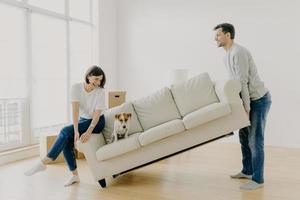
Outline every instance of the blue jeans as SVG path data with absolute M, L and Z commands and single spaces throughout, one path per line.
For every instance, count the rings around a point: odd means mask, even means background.
M 271 96 L 269 92 L 264 95 L 264 96 L 257 100 L 252 100 L 250 104 L 250 119 L 251 125 L 239 130 L 239 137 L 241 146 L 242 154 L 242 160 L 243 166 L 242 173 L 248 175 L 252 175 L 252 180 L 258 183 L 264 183 L 264 132 L 266 123 L 267 115 L 269 111 L 271 104 Z
M 77 167 L 74 149 L 74 130 L 73 125 L 69 125 L 69 126 L 64 127 L 60 132 L 55 142 L 51 148 L 47 155 L 47 157 L 51 159 L 51 160 L 55 160 L 62 151 L 63 151 L 64 157 L 70 170 L 70 171 L 74 171 Z M 93 119 L 89 119 L 81 118 L 80 119 L 78 123 L 79 134 L 81 135 L 86 132 L 92 120 Z M 103 115 L 102 114 L 98 122 L 93 131 L 93 133 L 99 133 L 103 130 L 105 123 L 105 119 Z

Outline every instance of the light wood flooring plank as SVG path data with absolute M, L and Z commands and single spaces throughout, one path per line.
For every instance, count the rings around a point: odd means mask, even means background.
M 81 183 L 68 187 L 63 187 L 64 181 L 68 178 L 69 174 L 67 168 L 64 164 L 59 164 L 49 165 L 47 171 L 35 175 L 31 177 L 24 176 L 23 172 L 35 163 L 38 158 L 29 159 L 5 165 L 0 167 L 0 200 L 63 200 L 67 199 L 74 200 L 91 200 L 95 199 L 120 200 L 152 200 L 157 199 L 166 200 L 181 199 L 196 200 L 200 199 L 207 200 L 300 200 L 300 176 L 298 172 L 300 168 L 300 149 L 294 149 L 273 147 L 267 146 L 266 151 L 265 174 L 265 184 L 264 188 L 253 191 L 243 191 L 239 189 L 239 185 L 245 182 L 244 180 L 231 180 L 228 175 L 240 171 L 241 161 L 240 145 L 236 144 L 217 141 L 209 144 L 204 145 L 195 149 L 134 171 L 120 176 L 115 179 L 108 179 L 108 188 L 102 189 L 92 178 L 85 160 L 78 160 L 78 167 L 81 179 Z

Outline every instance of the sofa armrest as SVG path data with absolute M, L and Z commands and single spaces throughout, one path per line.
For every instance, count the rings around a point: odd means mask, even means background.
M 76 146 L 77 150 L 80 152 L 84 153 L 85 156 L 88 162 L 89 162 L 92 160 L 97 160 L 96 156 L 96 152 L 100 147 L 105 145 L 106 143 L 102 133 L 98 134 L 92 134 L 88 141 L 85 143 L 80 142 L 80 140 L 77 141 Z
M 227 80 L 225 81 L 216 81 L 215 84 L 215 90 L 220 102 L 233 103 L 241 103 L 241 100 L 239 94 L 241 90 L 241 85 L 239 81 L 235 80 Z

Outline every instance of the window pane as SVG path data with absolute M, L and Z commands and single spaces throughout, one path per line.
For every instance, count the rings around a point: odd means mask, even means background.
M 32 54 L 33 58 L 32 63 L 33 82 L 32 107 L 33 111 L 32 116 L 33 128 L 36 136 L 44 129 L 49 130 L 67 122 L 67 96 L 67 76 L 66 43 L 66 22 L 58 19 L 44 16 L 37 14 L 32 14 Z
M 15 101 L 11 100 L 13 101 L 7 102 L 6 107 L 6 116 L 7 114 L 6 120 L 6 124 L 8 136 L 8 138 L 7 138 L 9 143 L 20 143 L 22 140 L 22 111 L 21 102 L 19 101 Z
M 65 0 L 28 0 L 28 3 L 34 6 L 36 6 L 45 9 L 49 10 L 63 14 L 65 13 Z M 71 1 L 73 0 L 69 0 Z
M 92 64 L 92 52 L 91 27 L 90 25 L 86 25 L 74 22 L 73 21 L 70 25 L 70 41 L 71 45 L 70 58 L 71 69 L 70 73 L 71 77 L 71 84 L 84 81 L 84 74 L 87 68 L 91 66 Z
M 25 28 L 25 15 L 23 10 L 6 5 L 0 4 L 0 25 L 1 29 L 0 38 L 0 53 L 1 57 L 0 62 L 0 98 L 25 98 L 27 94 L 27 89 L 26 58 L 25 43 L 26 39 Z
M 26 134 L 24 131 L 23 115 L 25 114 L 23 109 L 25 100 L 27 97 L 27 74 L 26 46 L 25 15 L 24 10 L 0 3 L 0 25 L 1 29 L 0 38 L 0 53 L 1 57 L 0 62 L 0 151 L 21 146 L 25 144 L 24 135 Z
M 90 0 L 70 0 L 70 16 L 74 18 L 76 18 L 87 21 L 90 21 Z
M 23 123 L 24 115 L 24 100 L 18 99 L 0 99 L 0 151 L 3 150 L 23 145 L 25 141 L 23 140 L 24 132 L 24 121 Z

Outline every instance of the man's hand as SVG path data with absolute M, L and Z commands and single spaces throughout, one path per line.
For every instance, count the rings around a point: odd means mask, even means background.
M 250 120 L 250 110 L 246 110 L 247 115 L 249 120 Z
M 83 143 L 87 142 L 89 139 L 92 133 L 88 132 L 86 132 L 80 136 L 80 141 Z

